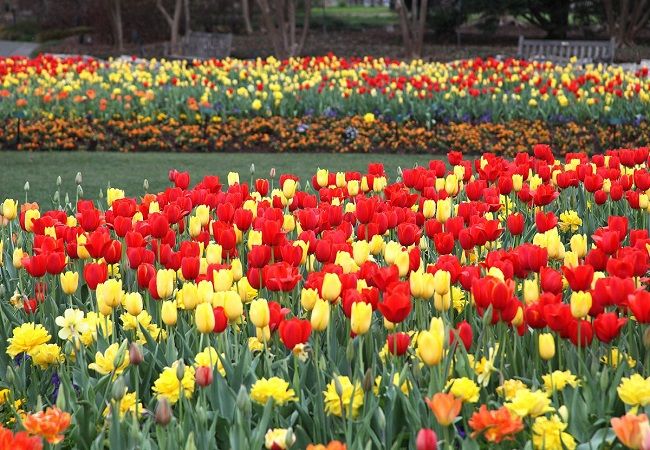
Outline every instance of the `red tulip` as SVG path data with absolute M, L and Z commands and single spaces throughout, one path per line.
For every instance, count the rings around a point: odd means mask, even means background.
M 169 222 L 166 216 L 160 213 L 154 213 L 149 215 L 148 222 L 151 227 L 151 236 L 157 239 L 161 239 L 166 236 L 169 230 Z
M 513 213 L 508 216 L 507 221 L 507 226 L 510 233 L 515 236 L 521 235 L 523 233 L 525 222 L 523 214 L 519 213 Z
M 433 239 L 434 239 L 434 243 L 437 252 L 441 255 L 445 255 L 449 254 L 453 251 L 454 241 L 453 235 L 451 233 L 443 232 L 435 235 Z
M 91 263 L 84 266 L 83 272 L 84 278 L 90 290 L 95 290 L 98 284 L 102 283 L 107 280 L 108 274 L 108 269 L 106 263 Z
M 590 265 L 583 265 L 572 268 L 563 265 L 562 269 L 569 285 L 573 291 L 586 291 L 590 289 L 594 273 L 594 268 Z
M 195 375 L 195 379 L 197 384 L 201 387 L 206 387 L 212 384 L 214 378 L 213 373 L 213 368 L 208 366 L 200 366 L 196 368 Z M 216 365 L 216 360 L 215 363 Z
M 456 330 L 450 330 L 450 344 L 454 342 L 457 334 L 466 350 L 469 351 L 473 342 L 473 332 L 470 324 L 466 321 L 462 321 L 457 325 Z
M 408 282 L 398 282 L 388 286 L 382 302 L 378 304 L 378 308 L 387 320 L 393 323 L 400 323 L 411 313 L 412 305 L 409 284 Z
M 224 308 L 220 306 L 213 308 L 213 312 L 215 320 L 215 325 L 213 331 L 216 333 L 221 333 L 227 328 L 228 324 L 228 317 L 226 316 Z
M 426 428 L 422 428 L 418 433 L 416 439 L 416 450 L 437 450 L 437 436 L 434 430 Z
M 181 271 L 182 275 L 185 280 L 194 280 L 199 275 L 200 267 L 200 257 L 183 257 L 181 260 Z
M 556 215 L 552 212 L 544 213 L 542 211 L 538 211 L 535 217 L 535 222 L 539 233 L 543 233 L 554 228 L 558 224 L 558 219 Z
M 399 332 L 387 335 L 387 347 L 389 352 L 394 355 L 399 356 L 404 355 L 408 349 L 410 342 L 410 338 L 408 334 L 403 332 Z
M 618 336 L 622 327 L 626 324 L 627 320 L 626 318 L 619 318 L 617 314 L 613 312 L 601 313 L 594 321 L 593 325 L 597 338 L 603 342 L 608 343 Z
M 639 323 L 645 324 L 650 323 L 650 292 L 644 290 L 640 290 L 628 296 L 628 306 L 634 316 Z
M 110 240 L 104 248 L 104 253 L 103 251 L 104 259 L 107 264 L 115 264 L 120 262 L 122 255 L 122 245 L 120 241 L 116 240 Z
M 585 347 L 591 344 L 593 337 L 593 330 L 592 326 L 590 322 L 586 320 L 577 320 L 573 319 L 568 326 L 568 336 L 572 343 L 576 346 Z
M 292 266 L 288 263 L 284 261 L 264 266 L 262 270 L 262 279 L 266 288 L 272 291 L 280 291 L 287 292 L 292 290 L 302 278 L 297 268 Z
M 311 331 L 311 325 L 309 320 L 303 320 L 295 318 L 282 321 L 279 327 L 279 331 L 281 339 L 284 344 L 288 349 L 292 350 L 296 345 L 306 343 L 310 337 Z

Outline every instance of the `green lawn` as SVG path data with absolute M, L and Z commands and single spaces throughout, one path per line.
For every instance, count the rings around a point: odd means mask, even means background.
M 75 174 L 80 171 L 83 176 L 84 197 L 97 199 L 100 189 L 104 191 L 109 184 L 126 190 L 127 195 L 136 196 L 144 193 L 143 180 L 148 179 L 150 192 L 157 192 L 169 185 L 167 177 L 169 169 L 185 170 L 190 172 L 193 184 L 207 174 L 219 175 L 225 184 L 228 171 L 239 171 L 242 182 L 249 180 L 250 163 L 255 163 L 255 177 L 268 177 L 271 168 L 275 168 L 278 178 L 281 173 L 295 173 L 305 181 L 313 175 L 318 167 L 336 171 L 352 170 L 365 171 L 369 162 L 384 162 L 388 176 L 394 180 L 397 173 L 397 167 L 411 167 L 417 164 L 425 166 L 432 157 L 426 155 L 358 154 L 254 154 L 250 153 L 232 154 L 123 153 L 59 152 L 0 152 L 0 202 L 5 198 L 14 198 L 25 201 L 25 193 L 23 188 L 26 181 L 30 182 L 29 201 L 36 201 L 47 207 L 51 206 L 51 200 L 56 188 L 56 180 L 59 175 L 62 180 L 61 195 L 62 201 L 67 191 L 73 199 L 75 194 Z

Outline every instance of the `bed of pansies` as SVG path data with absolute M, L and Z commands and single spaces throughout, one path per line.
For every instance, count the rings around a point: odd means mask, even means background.
M 0 221 L 0 448 L 293 449 L 446 448 L 523 448 L 527 449 L 650 448 L 650 350 L 649 233 L 650 155 L 647 146 L 591 156 L 573 151 L 558 161 L 547 145 L 535 145 L 532 152 L 507 159 L 487 153 L 472 161 L 453 151 L 444 160 L 386 175 L 381 164 L 371 164 L 366 172 L 332 173 L 317 167 L 311 180 L 284 175 L 192 179 L 190 173 L 169 171 L 170 186 L 164 192 L 140 194 L 109 188 L 100 202 L 80 197 L 47 208 L 9 198 L 2 203 Z
M 106 61 L 77 57 L 2 58 L 0 62 L 0 148 L 28 150 L 51 149 L 209 151 L 397 151 L 438 152 L 459 148 L 469 153 L 486 151 L 514 153 L 539 142 L 550 144 L 560 153 L 581 149 L 599 151 L 624 145 L 638 146 L 647 143 L 650 82 L 647 67 L 630 73 L 617 66 L 556 66 L 548 63 L 513 60 L 478 59 L 444 63 L 365 58 L 348 59 L 331 56 L 286 59 L 179 61 L 122 59 Z
M 609 148 L 638 147 L 650 142 L 650 122 L 609 125 L 596 122 L 574 123 L 556 123 L 520 119 L 502 123 L 438 123 L 428 128 L 417 122 L 391 123 L 382 121 L 373 115 L 337 118 L 308 118 L 260 117 L 218 120 L 203 124 L 181 123 L 173 119 L 164 122 L 112 120 L 105 122 L 95 119 L 42 119 L 31 121 L 11 119 L 0 122 L 0 149 L 31 151 L 67 151 L 76 150 L 95 151 L 148 152 L 165 151 L 182 152 L 297 152 L 430 153 L 444 155 L 450 149 L 462 149 L 466 155 L 477 156 L 486 151 L 511 156 L 524 152 L 540 141 L 550 143 L 557 154 L 562 155 L 580 148 L 589 149 L 589 153 L 599 153 Z

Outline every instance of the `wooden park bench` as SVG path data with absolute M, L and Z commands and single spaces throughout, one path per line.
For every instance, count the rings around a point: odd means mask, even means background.
M 177 59 L 197 59 L 201 60 L 210 59 L 222 59 L 230 56 L 232 41 L 232 34 L 228 33 L 218 33 L 192 32 L 188 35 L 183 37 L 176 49 L 168 49 L 168 54 L 170 58 Z
M 565 64 L 569 62 L 572 57 L 576 58 L 578 64 L 585 64 L 602 62 L 611 64 L 614 59 L 616 44 L 614 39 L 607 41 L 596 41 L 576 40 L 572 41 L 558 40 L 548 40 L 530 39 L 520 36 L 519 39 L 517 55 L 519 58 L 538 61 L 550 61 L 557 64 Z

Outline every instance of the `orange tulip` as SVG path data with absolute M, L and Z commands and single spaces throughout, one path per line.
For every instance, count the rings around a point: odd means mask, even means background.
M 482 434 L 488 442 L 499 443 L 503 440 L 512 439 L 514 435 L 523 429 L 523 424 L 521 418 L 512 414 L 506 407 L 502 407 L 496 410 L 488 410 L 486 405 L 481 405 L 479 411 L 474 413 L 468 422 L 470 426 L 474 431 L 470 436 L 475 439 L 478 435 Z
M 338 440 L 333 440 L 326 445 L 322 444 L 309 444 L 306 448 L 306 450 L 346 450 L 346 445 Z
M 53 444 L 61 442 L 64 438 L 63 432 L 67 429 L 70 424 L 71 418 L 70 414 L 54 406 L 27 416 L 23 420 L 23 427 L 31 434 L 38 435 L 46 439 L 48 443 Z
M 648 429 L 648 418 L 646 414 L 635 415 L 629 413 L 620 418 L 611 418 L 611 424 L 614 431 L 619 440 L 627 447 L 634 449 L 640 448 L 643 441 L 644 436 Z
M 449 426 L 459 414 L 462 406 L 462 399 L 458 398 L 450 393 L 436 393 L 431 399 L 427 398 L 425 399 L 429 407 L 433 412 L 437 420 L 442 426 Z

